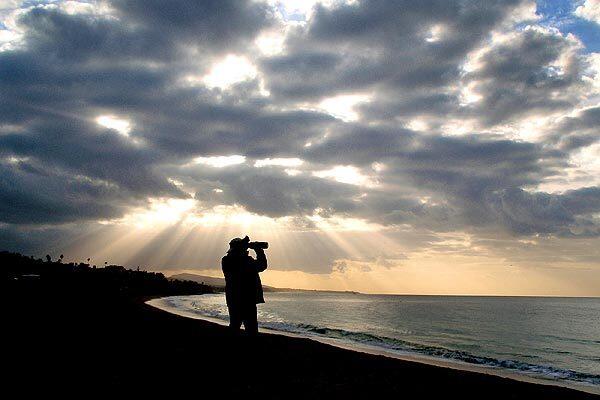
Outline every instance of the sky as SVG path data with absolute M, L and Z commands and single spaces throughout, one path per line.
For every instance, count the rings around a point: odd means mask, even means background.
M 64 254 L 67 261 L 91 259 L 93 264 L 111 263 L 171 273 L 190 272 L 220 276 L 220 261 L 231 238 L 245 235 L 269 242 L 269 266 L 262 281 L 273 286 L 362 291 L 372 293 L 600 296 L 600 0 L 570 1 L 487 0 L 358 1 L 190 0 L 22 1 L 0 0 L 0 248 L 36 256 Z

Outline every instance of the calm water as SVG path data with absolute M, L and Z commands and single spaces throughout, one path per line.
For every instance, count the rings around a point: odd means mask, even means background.
M 407 296 L 291 292 L 281 293 L 265 293 L 266 304 L 259 305 L 259 323 L 262 327 L 312 336 L 333 338 L 351 344 L 367 345 L 403 354 L 414 354 L 489 366 L 543 378 L 580 383 L 600 388 L 600 299 L 496 297 Z M 173 297 L 162 299 L 162 306 L 176 311 L 227 320 L 227 310 L 223 295 Z

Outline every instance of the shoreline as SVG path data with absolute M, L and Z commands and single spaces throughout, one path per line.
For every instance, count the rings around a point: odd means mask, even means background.
M 482 374 L 533 384 L 570 389 L 593 395 L 600 395 L 600 389 L 590 385 L 557 381 L 504 370 L 494 367 L 472 364 L 456 360 L 451 361 L 423 355 L 411 354 L 401 354 L 393 351 L 358 343 L 354 344 L 331 338 L 313 336 L 259 327 L 259 332 L 266 334 L 309 340 L 319 343 L 350 351 L 422 364 L 435 367 Z M 164 312 L 186 318 L 203 321 L 225 327 L 229 324 L 225 320 L 178 310 L 159 303 L 168 297 L 160 297 L 147 300 L 144 303 Z

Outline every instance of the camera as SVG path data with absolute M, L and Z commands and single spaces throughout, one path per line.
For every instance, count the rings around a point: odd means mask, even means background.
M 244 250 L 251 249 L 255 250 L 260 249 L 268 249 L 268 242 L 261 242 L 257 241 L 251 242 L 248 236 L 243 237 L 245 238 L 235 238 L 231 240 L 229 244 L 231 249 L 239 249 Z
M 253 242 L 249 242 L 246 246 L 250 249 L 256 250 L 257 249 L 267 249 L 268 247 L 268 242 L 265 242 L 255 241 Z

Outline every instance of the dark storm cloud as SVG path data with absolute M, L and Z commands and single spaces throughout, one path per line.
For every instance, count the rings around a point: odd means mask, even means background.
M 577 116 L 564 118 L 555 128 L 549 137 L 549 141 L 558 144 L 560 148 L 567 150 L 574 150 L 588 146 L 600 140 L 600 107 L 593 107 L 582 110 Z
M 475 107 L 475 113 L 481 116 L 481 121 L 488 126 L 517 119 L 532 112 L 541 113 L 573 107 L 577 102 L 578 89 L 583 86 L 582 64 L 576 55 L 569 53 L 572 45 L 566 37 L 549 32 L 530 29 L 520 33 L 507 43 L 492 48 L 482 56 L 482 67 L 466 76 L 466 81 L 475 81 L 475 91 L 484 97 Z M 563 65 L 559 65 L 560 58 L 566 56 Z
M 1 154 L 31 157 L 36 160 L 65 169 L 75 175 L 79 174 L 93 178 L 110 181 L 141 196 L 155 193 L 159 195 L 180 197 L 184 194 L 158 173 L 153 172 L 153 164 L 161 162 L 158 155 L 150 150 L 141 148 L 113 131 L 76 120 L 46 118 L 42 123 L 35 122 L 29 125 L 30 131 L 0 136 Z
M 201 1 L 189 0 L 177 0 L 165 2 L 158 0 L 112 0 L 111 4 L 125 21 L 131 21 L 155 32 L 159 32 L 174 42 L 184 42 L 185 44 L 200 45 L 211 50 L 228 49 L 245 42 L 250 42 L 258 32 L 273 23 L 273 13 L 264 3 L 242 0 L 205 0 Z
M 453 209 L 452 205 L 445 201 L 433 204 L 423 203 L 415 198 L 415 189 L 411 195 L 404 193 L 396 193 L 392 194 L 384 190 L 375 190 L 370 192 L 365 197 L 360 200 L 359 212 L 356 212 L 357 216 L 364 217 L 383 225 L 392 225 L 405 224 L 417 227 L 423 230 L 429 230 L 437 232 L 450 231 L 463 226 L 457 219 L 457 210 Z
M 364 2 L 332 8 L 318 6 L 308 27 L 299 29 L 287 40 L 288 52 L 280 56 L 262 60 L 269 90 L 282 101 L 293 99 L 316 99 L 360 91 L 372 94 L 371 102 L 358 107 L 363 118 L 381 121 L 396 119 L 407 121 L 418 116 L 426 116 L 431 126 L 441 125 L 450 118 L 471 120 L 483 128 L 515 121 L 534 114 L 539 115 L 573 108 L 584 94 L 584 62 L 577 53 L 574 41 L 556 32 L 539 29 L 526 29 L 511 32 L 511 39 L 504 42 L 490 42 L 493 31 L 507 22 L 524 2 L 486 2 L 485 6 L 468 3 L 428 1 L 408 4 L 404 2 Z M 476 70 L 466 73 L 463 69 L 468 55 L 486 45 Z M 464 104 L 460 87 L 466 87 L 481 98 L 476 104 Z M 440 32 L 430 32 L 437 26 Z
M 243 205 L 247 210 L 259 214 L 274 217 L 281 217 L 291 215 L 312 215 L 318 208 L 323 216 L 348 213 L 356 209 L 356 202 L 352 199 L 361 193 L 360 187 L 334 182 L 308 175 L 288 176 L 281 168 L 264 167 L 260 168 L 244 165 L 239 167 L 217 168 L 201 166 L 190 166 L 180 173 L 193 180 L 192 186 L 197 188 L 195 197 L 207 207 L 221 204 L 232 205 Z
M 27 42 L 29 52 L 39 56 L 54 57 L 71 63 L 95 60 L 107 61 L 111 60 L 124 61 L 140 59 L 144 60 L 166 60 L 173 56 L 176 49 L 159 30 L 128 26 L 114 19 L 98 18 L 93 18 L 83 15 L 68 15 L 57 10 L 37 8 L 30 11 L 20 18 L 20 22 L 27 30 Z
M 1 156 L 21 161 L 4 164 L 3 207 L 0 220 L 15 223 L 53 223 L 77 220 L 120 217 L 130 206 L 150 197 L 187 197 L 160 172 L 161 163 L 185 160 L 188 155 L 236 151 L 269 155 L 291 146 L 281 132 L 303 131 L 295 139 L 312 136 L 320 122 L 332 121 L 331 117 L 308 112 L 269 113 L 260 111 L 260 105 L 239 107 L 221 102 L 173 84 L 179 71 L 163 64 L 176 54 L 177 39 L 177 32 L 167 37 L 162 31 L 169 22 L 140 24 L 137 13 L 133 24 L 126 15 L 124 9 L 135 14 L 140 8 L 133 3 L 121 4 L 121 20 L 84 15 L 68 15 L 58 10 L 34 8 L 18 19 L 25 30 L 25 47 L 0 53 L 0 123 L 8 124 L 0 138 Z M 238 35 L 241 42 L 258 29 L 257 21 L 264 22 L 264 7 L 259 5 L 254 13 L 252 6 L 236 2 L 224 8 L 201 8 L 191 3 L 172 6 L 195 9 L 198 26 L 187 25 L 186 34 L 199 33 L 227 21 L 234 22 L 250 13 L 256 20 L 248 26 L 232 25 L 216 33 L 210 32 L 197 43 L 226 44 Z M 128 138 L 96 124 L 94 119 L 100 114 L 116 114 L 131 118 L 135 124 Z M 155 61 L 159 64 L 146 64 L 142 61 Z M 223 143 L 216 147 L 210 145 L 216 141 Z M 37 165 L 35 172 L 29 165 Z M 226 141 L 217 139 L 226 135 Z
M 395 198 L 386 192 L 370 194 L 363 202 L 362 214 L 370 214 L 369 218 L 382 224 L 408 224 L 437 232 L 460 230 L 467 226 L 474 228 L 502 227 L 510 235 L 554 235 L 568 237 L 596 237 L 600 235 L 600 226 L 594 214 L 600 209 L 600 188 L 592 187 L 569 191 L 562 194 L 552 194 L 541 192 L 530 192 L 514 187 L 500 190 L 484 190 L 477 193 L 463 193 L 474 197 L 470 199 L 459 195 L 448 196 L 437 204 L 420 203 L 408 198 Z
M 2 177 L 0 184 L 0 220 L 5 222 L 19 224 L 60 223 L 102 218 L 107 219 L 118 217 L 124 211 L 123 204 L 132 203 L 131 199 L 123 198 L 126 193 L 118 190 L 105 182 L 95 182 L 60 171 L 49 171 L 22 161 L 12 165 L 0 164 L 0 173 Z
M 405 224 L 435 231 L 503 228 L 513 234 L 598 234 L 598 222 L 591 216 L 600 210 L 596 187 L 554 195 L 534 191 L 536 186 L 568 165 L 568 151 L 591 144 L 597 137 L 598 108 L 589 108 L 557 124 L 550 139 L 535 143 L 478 132 L 452 138 L 437 130 L 446 120 L 464 118 L 482 129 L 539 113 L 572 109 L 584 94 L 582 65 L 572 42 L 554 32 L 531 30 L 513 31 L 514 39 L 500 44 L 490 42 L 491 32 L 503 26 L 523 1 L 466 2 L 462 1 L 385 2 L 367 1 L 327 8 L 318 5 L 309 23 L 291 29 L 283 54 L 258 57 L 252 44 L 257 34 L 277 23 L 267 5 L 257 2 L 227 1 L 140 1 L 118 0 L 111 2 L 114 15 L 66 14 L 58 9 L 32 8 L 19 18 L 24 45 L 0 52 L 0 151 L 2 183 L 0 187 L 0 221 L 15 224 L 53 224 L 120 217 L 134 205 L 143 205 L 149 197 L 190 198 L 173 180 L 181 181 L 204 208 L 221 204 L 242 206 L 252 212 L 273 217 L 314 215 L 357 217 L 387 225 Z M 223 90 L 185 83 L 185 75 L 203 76 L 213 62 L 228 53 L 244 54 L 256 64 L 261 75 Z M 312 107 L 323 98 L 360 91 L 372 92 L 371 101 L 358 109 L 365 120 L 345 123 Z M 368 187 L 346 184 L 312 175 L 341 165 L 354 167 L 380 184 Z M 297 157 L 306 161 L 294 177 L 279 167 L 256 168 L 251 164 L 259 158 Z M 246 155 L 247 164 L 219 169 L 192 162 L 196 156 Z M 96 117 L 109 114 L 132 122 L 128 137 L 96 124 Z M 469 84 L 483 99 L 471 105 L 461 105 L 461 88 Z M 424 117 L 436 128 L 419 132 L 405 128 L 413 117 Z M 477 67 L 466 74 L 463 68 L 468 54 L 483 48 Z M 296 101 L 314 103 L 300 109 Z M 260 95 L 262 84 L 272 95 Z M 382 170 L 373 169 L 373 162 L 385 165 Z
M 410 39 L 413 34 L 425 34 L 431 23 L 440 23 L 462 28 L 466 30 L 472 29 L 476 31 L 483 29 L 488 30 L 496 24 L 509 12 L 524 2 L 519 0 L 499 1 L 489 1 L 485 5 L 474 2 L 451 2 L 440 0 L 429 0 L 416 3 L 409 1 L 382 2 L 373 0 L 341 5 L 331 9 L 318 4 L 316 9 L 314 19 L 309 28 L 310 35 L 316 39 L 328 42 L 346 42 L 351 41 L 361 43 L 385 42 L 391 47 L 397 46 L 404 47 L 406 39 Z M 451 38 L 467 36 L 472 32 L 456 32 L 452 30 L 451 34 L 456 36 Z
M 457 112 L 460 106 L 460 98 L 458 92 L 441 93 L 433 92 L 429 90 L 412 90 L 409 96 L 388 96 L 384 98 L 380 96 L 371 102 L 358 106 L 360 113 L 366 116 L 370 119 L 384 121 L 392 119 L 399 116 L 408 120 L 415 117 L 426 116 L 429 122 L 433 122 L 433 125 Z
M 0 113 L 0 121 L 7 123 L 27 123 L 27 121 L 40 120 L 47 116 L 54 118 L 90 117 L 102 109 L 122 111 L 131 106 L 159 96 L 158 92 L 168 86 L 170 75 L 168 71 L 159 71 L 132 66 L 118 66 L 109 64 L 102 66 L 89 66 L 68 60 L 63 60 L 20 50 L 0 53 Z
M 420 89 L 400 92 L 379 91 L 373 101 L 360 107 L 363 115 L 367 118 L 385 120 L 396 117 L 409 121 L 414 117 L 424 116 L 432 127 L 442 124 L 450 118 L 472 121 L 480 128 L 487 128 L 517 121 L 530 116 L 543 116 L 553 112 L 570 110 L 586 95 L 587 85 L 585 81 L 585 62 L 575 50 L 576 46 L 571 39 L 551 31 L 527 29 L 513 33 L 509 40 L 489 46 L 480 56 L 475 71 L 462 74 L 447 85 L 439 85 L 440 92 L 434 93 Z M 478 101 L 468 104 L 463 103 L 461 88 L 467 88 L 474 95 L 479 97 Z
M 380 162 L 386 165 L 379 178 L 385 183 L 382 188 L 373 190 L 352 209 L 357 214 L 384 224 L 408 223 L 441 231 L 466 227 L 502 226 L 514 234 L 561 233 L 582 223 L 595 224 L 591 219 L 584 221 L 577 217 L 583 214 L 592 214 L 600 209 L 596 201 L 597 187 L 555 196 L 539 192 L 528 193 L 519 188 L 533 186 L 567 166 L 565 153 L 539 145 L 476 135 L 456 137 L 429 136 L 406 130 L 387 130 L 364 127 L 360 130 L 356 127 L 350 132 L 331 136 L 326 140 L 307 149 L 305 155 L 307 159 L 322 161 L 333 153 L 340 156 L 332 161 L 340 163 L 351 158 L 356 165 L 368 165 L 373 162 Z M 574 204 L 588 204 L 588 209 L 579 208 Z M 369 145 L 367 138 L 372 138 L 377 145 Z M 549 199 L 560 205 L 551 208 Z M 598 232 L 597 227 L 591 226 L 589 232 Z M 420 203 L 415 196 L 428 199 Z M 515 210 L 522 210 L 520 214 L 511 214 Z
M 384 173 L 386 178 L 393 179 L 399 173 L 405 172 L 420 185 L 435 181 L 435 175 L 448 176 L 454 173 L 460 173 L 459 177 L 450 181 L 441 180 L 440 184 L 465 181 L 470 177 L 487 177 L 497 185 L 515 184 L 519 185 L 536 183 L 547 174 L 553 173 L 552 168 L 563 166 L 565 154 L 557 150 L 544 148 L 533 143 L 521 142 L 484 135 L 467 135 L 454 137 L 435 135 L 427 135 L 406 129 L 374 127 L 356 125 L 341 129 L 304 150 L 303 158 L 320 162 L 329 162 L 341 164 L 352 160 L 352 164 L 365 165 L 375 162 L 383 162 L 389 167 Z
M 498 219 L 513 231 L 520 234 L 534 234 L 532 233 L 589 236 L 600 236 L 600 226 L 594 221 L 591 214 L 597 212 L 600 208 L 600 188 L 594 187 L 569 191 L 563 194 L 530 193 L 518 188 L 506 189 L 495 193 L 488 199 L 489 209 L 494 213 L 494 217 Z
M 0 224 L 0 242 L 4 251 L 18 252 L 28 255 L 33 255 L 37 258 L 43 258 L 49 251 L 54 258 L 63 251 L 59 250 L 64 248 L 64 243 L 72 240 L 81 235 L 86 233 L 86 228 L 81 222 L 73 224 L 50 226 L 35 227 L 28 225 L 18 225 Z
M 443 87 L 459 77 L 461 65 L 467 53 L 483 41 L 492 29 L 502 22 L 521 1 L 500 1 L 483 4 L 440 1 L 404 2 L 364 1 L 332 8 L 317 6 L 311 23 L 305 30 L 301 29 L 288 40 L 289 51 L 287 55 L 265 60 L 263 66 L 268 76 L 268 84 L 271 92 L 284 98 L 295 97 L 304 98 L 330 96 L 340 92 L 375 89 L 383 91 L 383 98 L 391 89 L 398 90 Z M 441 26 L 440 39 L 431 43 L 426 40 L 435 26 Z
M 153 164 L 158 161 L 156 156 L 138 149 L 126 139 L 108 130 L 73 120 L 48 118 L 29 125 L 29 130 L 0 135 L 0 156 L 7 160 L 2 166 L 2 185 L 0 192 L 3 207 L 0 213 L 0 220 L 15 223 L 52 223 L 74 221 L 82 219 L 107 219 L 119 217 L 126 211 L 128 206 L 144 203 L 147 196 L 188 197 L 159 173 Z
M 329 125 L 334 122 L 333 118 L 325 114 L 307 111 L 295 111 L 273 112 L 256 105 L 237 105 L 198 99 L 197 94 L 179 91 L 163 105 L 164 99 L 156 99 L 156 103 L 150 108 L 156 108 L 157 113 L 143 115 L 144 106 L 140 109 L 139 128 L 143 136 L 174 156 L 243 154 L 255 157 L 293 156 L 303 147 L 306 141 L 319 134 Z

